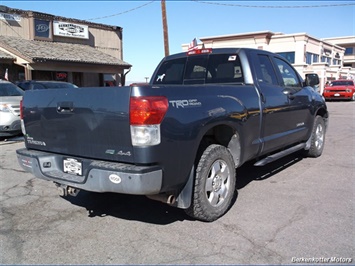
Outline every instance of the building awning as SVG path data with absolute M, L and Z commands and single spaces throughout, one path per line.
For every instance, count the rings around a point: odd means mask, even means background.
M 17 58 L 9 54 L 4 51 L 0 50 L 0 60 L 4 61 L 3 60 L 13 61 Z
M 0 58 L 7 56 L 14 58 L 18 64 L 34 64 L 50 62 L 63 63 L 74 63 L 100 65 L 115 67 L 119 67 L 123 69 L 127 69 L 131 67 L 131 65 L 124 61 L 103 52 L 93 47 L 86 45 L 54 42 L 31 40 L 27 40 L 22 38 L 7 36 L 0 36 Z

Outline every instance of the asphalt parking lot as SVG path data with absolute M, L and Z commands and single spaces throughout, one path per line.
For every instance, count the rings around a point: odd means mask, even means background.
M 207 223 L 191 220 L 183 211 L 143 197 L 123 195 L 80 192 L 77 197 L 61 198 L 53 183 L 37 179 L 22 170 L 17 162 L 15 150 L 24 146 L 21 138 L 0 141 L 0 199 L 1 205 L 0 228 L 0 264 L 309 264 L 355 264 L 355 256 L 355 102 L 329 102 L 330 122 L 326 138 L 326 144 L 322 157 L 315 159 L 302 157 L 297 153 L 263 167 L 257 167 L 247 164 L 237 171 L 238 198 L 228 214 L 213 223 Z

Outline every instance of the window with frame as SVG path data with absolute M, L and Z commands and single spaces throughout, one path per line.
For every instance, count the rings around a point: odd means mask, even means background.
M 295 52 L 279 52 L 281 53 L 276 53 L 279 55 L 283 57 L 289 62 L 292 64 L 295 63 Z
M 326 56 L 322 56 L 321 58 L 321 62 L 328 63 L 330 66 L 331 62 L 331 58 Z
M 307 52 L 306 53 L 306 64 L 312 65 L 310 64 L 314 63 L 317 63 L 319 60 L 319 55 L 313 53 Z
M 319 55 L 317 54 L 313 54 L 313 61 L 311 62 L 315 63 L 319 62 Z
M 333 59 L 332 62 L 333 65 L 340 65 L 340 60 L 336 59 Z
M 279 58 L 275 58 L 275 61 L 277 65 L 282 78 L 283 84 L 286 87 L 301 87 L 300 80 L 299 82 L 298 76 L 296 72 L 289 63 Z
M 354 53 L 354 48 L 352 47 L 347 47 L 345 51 L 345 55 L 353 55 Z
M 259 83 L 269 85 L 279 85 L 277 79 L 275 70 L 269 56 L 261 54 L 257 55 L 258 60 L 256 66 L 256 72 L 257 78 Z

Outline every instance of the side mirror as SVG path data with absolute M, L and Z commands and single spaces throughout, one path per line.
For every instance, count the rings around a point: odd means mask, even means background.
M 320 77 L 316 74 L 312 73 L 313 74 L 307 74 L 305 75 L 306 79 L 305 81 L 305 85 L 308 86 L 314 87 L 320 83 L 319 78 Z

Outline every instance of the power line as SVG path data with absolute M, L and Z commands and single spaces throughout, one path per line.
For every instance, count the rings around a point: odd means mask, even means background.
M 229 6 L 247 8 L 316 8 L 329 7 L 350 6 L 355 6 L 355 3 L 330 4 L 310 5 L 294 6 L 296 5 L 270 5 L 268 6 L 264 5 L 260 6 L 256 5 L 247 5 L 230 3 L 212 2 L 203 1 L 197 0 L 191 0 L 189 1 L 204 4 L 216 5 L 225 6 Z M 85 19 L 88 21 L 98 20 L 107 18 L 117 16 L 131 12 L 146 6 L 153 3 L 157 1 L 158 0 L 153 0 L 149 2 L 128 10 L 118 13 L 95 18 Z
M 147 3 L 143 4 L 139 6 L 122 12 L 115 14 L 104 16 L 95 18 L 85 19 L 89 21 L 92 20 L 96 20 L 103 19 L 111 17 L 117 16 L 131 12 L 148 5 L 156 1 L 154 0 L 152 1 L 151 1 Z
M 262 5 L 264 6 L 250 5 L 234 4 L 230 3 L 210 2 L 195 0 L 190 0 L 190 1 L 203 4 L 217 5 L 224 6 L 230 6 L 248 8 L 317 8 L 330 7 L 349 6 L 354 6 L 355 4 L 355 3 L 332 4 L 328 4 L 310 5 L 304 5 L 300 6 L 288 5 L 287 6 L 283 5 L 272 5 L 268 6 Z

